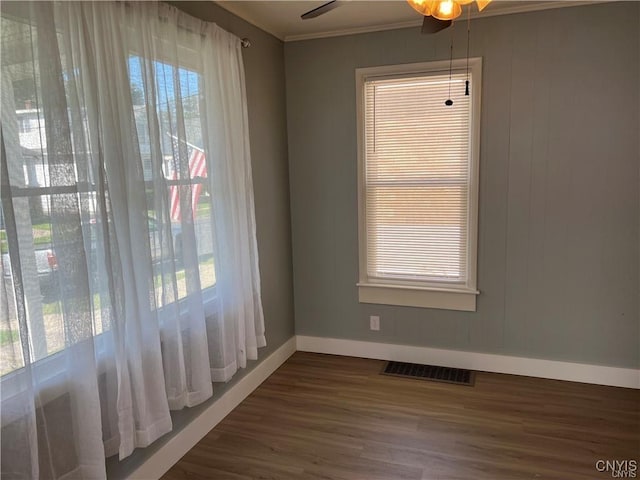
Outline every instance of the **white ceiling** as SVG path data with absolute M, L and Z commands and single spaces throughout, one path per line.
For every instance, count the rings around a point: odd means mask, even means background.
M 241 1 L 235 0 L 218 0 L 217 4 L 247 21 L 285 41 L 291 41 L 399 28 L 422 25 L 422 17 L 409 6 L 405 0 L 339 0 L 340 6 L 314 19 L 302 20 L 299 15 L 323 4 L 325 0 L 306 0 L 302 1 L 282 0 Z M 471 5 L 472 16 L 488 16 L 564 7 L 601 2 L 591 1 L 522 1 L 495 0 L 479 15 L 475 4 Z

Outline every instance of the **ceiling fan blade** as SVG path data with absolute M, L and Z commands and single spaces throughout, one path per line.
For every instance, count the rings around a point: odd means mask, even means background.
M 314 18 L 326 13 L 335 8 L 339 6 L 336 0 L 332 0 L 325 3 L 301 15 L 301 19 L 309 19 Z
M 452 20 L 439 20 L 432 16 L 424 16 L 421 32 L 423 34 L 431 34 L 436 33 L 448 27 L 452 24 Z

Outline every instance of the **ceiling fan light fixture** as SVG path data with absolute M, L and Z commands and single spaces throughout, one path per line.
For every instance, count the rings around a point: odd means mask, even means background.
M 458 18 L 462 13 L 462 7 L 469 5 L 475 1 L 480 12 L 493 0 L 407 0 L 407 3 L 417 12 L 423 15 L 423 21 L 421 33 L 426 34 L 432 34 L 450 26 L 454 19 Z M 470 14 L 470 5 L 467 8 Z
M 455 0 L 437 0 L 432 3 L 431 8 L 431 15 L 436 18 L 440 20 L 452 20 L 460 16 L 462 12 L 462 9 L 459 3 Z
M 431 8 L 432 0 L 407 0 L 408 4 L 415 10 L 423 16 L 427 16 L 431 15 Z
M 481 12 L 491 1 L 492 0 L 476 0 L 476 3 L 479 11 Z

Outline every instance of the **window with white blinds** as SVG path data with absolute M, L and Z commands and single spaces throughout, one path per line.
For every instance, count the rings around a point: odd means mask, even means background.
M 439 297 L 446 297 L 447 301 L 434 303 L 422 300 L 418 306 L 449 308 L 458 302 L 451 294 L 462 292 L 473 296 L 462 303 L 475 306 L 475 284 L 479 111 L 480 59 L 472 59 L 467 73 L 466 61 L 456 61 L 449 73 L 449 62 L 358 70 L 360 175 L 360 274 L 361 302 L 382 297 L 384 301 L 368 301 L 372 303 L 414 304 L 405 300 L 389 301 L 388 297 L 408 296 L 400 291 L 403 286 L 411 288 L 413 297 L 421 290 L 437 290 Z M 470 95 L 465 95 L 465 83 L 470 80 Z M 381 296 L 380 286 L 390 291 Z M 370 292 L 363 301 L 363 288 Z M 454 101 L 451 106 L 444 105 L 447 99 Z

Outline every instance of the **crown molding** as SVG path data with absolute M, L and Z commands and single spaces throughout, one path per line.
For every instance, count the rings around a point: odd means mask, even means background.
M 238 7 L 237 3 L 222 1 L 214 1 L 217 5 L 262 30 L 285 42 L 291 42 L 334 37 L 408 28 L 420 27 L 423 21 L 419 18 L 412 21 L 380 24 L 307 33 L 287 35 L 276 31 L 259 16 Z M 471 19 L 531 12 L 604 3 L 610 3 L 616 0 L 584 0 L 580 1 L 546 1 L 534 4 L 524 3 L 520 5 L 512 5 L 494 10 L 488 9 L 483 12 L 478 12 L 472 9 Z
M 282 41 L 289 42 L 359 34 L 407 28 L 412 28 L 422 26 L 422 18 L 414 21 L 406 22 L 367 26 L 305 34 L 285 35 Z M 535 4 L 512 5 L 512 6 L 493 11 L 489 10 L 482 12 L 472 11 L 470 18 L 473 19 L 515 14 L 570 7 L 582 6 L 603 3 L 610 3 L 616 0 L 608 0 L 588 1 L 547 1 L 543 3 Z
M 254 26 L 275 37 L 284 42 L 286 37 L 274 31 L 270 26 L 265 23 L 256 15 L 252 14 L 248 14 L 237 7 L 237 5 L 233 3 L 224 1 L 214 1 L 214 3 L 229 12 Z

